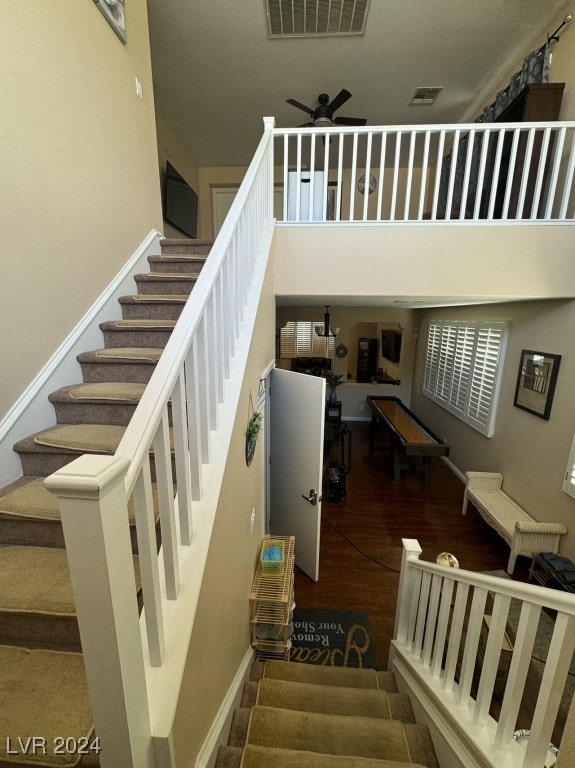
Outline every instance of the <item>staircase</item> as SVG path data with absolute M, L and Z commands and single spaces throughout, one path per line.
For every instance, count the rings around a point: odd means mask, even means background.
M 21 459 L 23 476 L 0 492 L 0 767 L 27 765 L 70 765 L 97 766 L 99 746 L 92 733 L 92 718 L 81 654 L 81 646 L 57 500 L 44 486 L 42 479 L 84 453 L 114 453 L 211 248 L 211 240 L 162 240 L 161 255 L 149 256 L 150 273 L 135 276 L 138 293 L 120 298 L 122 319 L 101 323 L 104 347 L 78 355 L 84 381 L 58 389 L 48 397 L 55 409 L 56 425 L 21 439 L 14 447 Z M 133 511 L 129 509 L 136 584 L 139 590 L 137 550 Z
M 245 683 L 240 708 L 234 712 L 227 746 L 220 748 L 215 768 L 362 768 L 412 768 L 416 766 L 439 768 L 427 726 L 416 725 L 408 696 L 398 693 L 393 673 L 364 669 L 327 667 L 277 661 L 253 662 L 249 681 Z

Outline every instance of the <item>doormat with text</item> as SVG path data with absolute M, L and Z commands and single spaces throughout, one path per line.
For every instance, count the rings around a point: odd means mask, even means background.
M 381 669 L 379 662 L 367 613 L 350 611 L 296 608 L 294 612 L 294 630 L 291 638 L 292 644 L 290 660 L 296 662 L 330 666 Z

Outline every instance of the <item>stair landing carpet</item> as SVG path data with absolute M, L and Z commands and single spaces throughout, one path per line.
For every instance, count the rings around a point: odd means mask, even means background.
M 79 749 L 71 749 L 71 745 L 85 745 L 87 749 L 93 739 L 92 717 L 85 676 L 82 655 L 78 653 L 67 653 L 0 646 L 0 764 L 37 765 L 60 767 L 77 765 L 81 757 Z
M 290 661 L 312 664 L 342 667 L 352 667 L 381 669 L 375 647 L 367 613 L 350 611 L 295 608 L 294 613 L 294 627 L 290 657 Z

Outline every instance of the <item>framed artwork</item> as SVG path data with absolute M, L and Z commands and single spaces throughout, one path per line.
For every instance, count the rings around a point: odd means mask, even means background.
M 544 419 L 549 420 L 561 357 L 560 355 L 551 354 L 529 350 L 522 350 L 519 367 L 515 394 L 514 405 Z
M 117 35 L 124 44 L 127 42 L 127 33 L 125 11 L 125 0 L 93 0 Z

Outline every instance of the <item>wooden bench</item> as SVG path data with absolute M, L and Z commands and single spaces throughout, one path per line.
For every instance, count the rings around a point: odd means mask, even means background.
M 466 515 L 468 502 L 472 503 L 486 522 L 495 529 L 511 548 L 507 569 L 508 573 L 512 575 L 518 554 L 532 556 L 540 552 L 558 553 L 560 537 L 568 532 L 562 523 L 542 523 L 536 521 L 501 490 L 503 475 L 499 473 L 481 472 L 465 472 L 467 479 L 461 514 Z

